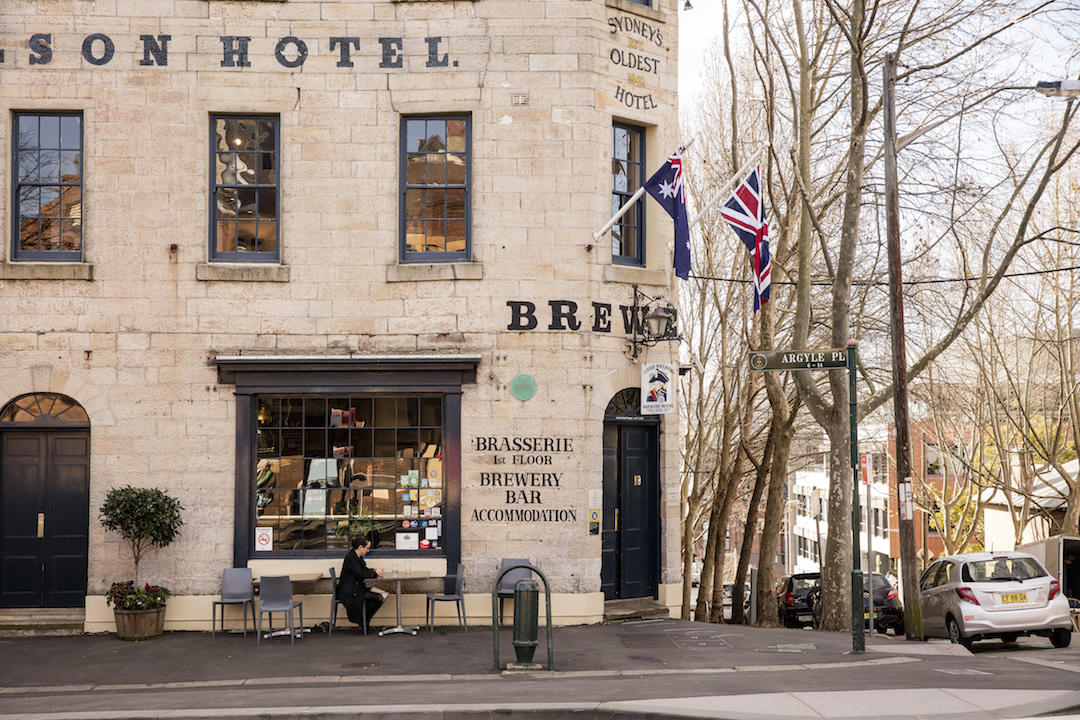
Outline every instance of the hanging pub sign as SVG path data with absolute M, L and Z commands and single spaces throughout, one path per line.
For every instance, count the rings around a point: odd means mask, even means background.
M 675 407 L 675 396 L 676 392 L 674 380 L 677 376 L 675 366 L 670 363 L 649 363 L 642 365 L 641 380 L 641 411 L 643 415 L 665 414 L 673 411 Z

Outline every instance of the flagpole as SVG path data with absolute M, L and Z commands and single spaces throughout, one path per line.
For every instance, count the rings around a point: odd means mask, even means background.
M 601 229 L 593 233 L 594 240 L 598 241 L 623 215 L 630 210 L 633 206 L 642 196 L 646 192 L 643 184 L 624 204 L 609 220 Z M 680 156 L 694 142 L 697 136 L 695 135 L 688 141 L 678 149 Z
M 747 173 L 756 163 L 760 162 L 764 148 L 756 151 L 751 157 L 722 188 L 721 190 L 715 193 L 713 197 L 693 219 L 688 225 L 691 230 L 717 202 L 719 202 L 722 198 L 726 198 L 733 187 L 742 180 Z
M 598 241 L 623 215 L 631 209 L 631 208 L 642 196 L 646 192 L 644 186 L 641 186 L 627 201 L 618 211 L 601 229 L 593 233 L 594 239 Z

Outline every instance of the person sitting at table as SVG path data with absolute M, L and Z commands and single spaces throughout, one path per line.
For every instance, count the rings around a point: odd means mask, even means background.
M 337 587 L 337 598 L 345 607 L 350 621 L 359 625 L 363 624 L 365 612 L 369 627 L 374 615 L 382 605 L 385 595 L 368 589 L 364 580 L 381 576 L 381 570 L 368 568 L 364 558 L 370 548 L 370 540 L 365 536 L 361 535 L 352 537 L 350 542 L 351 550 L 345 554 L 340 580 Z

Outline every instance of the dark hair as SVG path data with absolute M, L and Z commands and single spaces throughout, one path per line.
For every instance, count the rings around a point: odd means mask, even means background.
M 353 550 L 357 549 L 360 545 L 369 546 L 370 542 L 366 535 L 356 535 L 351 538 L 350 542 L 350 546 Z

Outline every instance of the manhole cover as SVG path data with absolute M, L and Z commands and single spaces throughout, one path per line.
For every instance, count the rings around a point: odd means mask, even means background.
M 945 669 L 937 668 L 935 671 L 946 674 L 953 675 L 992 675 L 993 673 L 972 669 L 965 668 L 955 669 Z
M 671 640 L 679 647 L 683 648 L 694 647 L 731 647 L 730 643 L 724 639 L 722 635 L 715 633 L 695 633 L 678 636 L 671 636 Z
M 347 663 L 340 666 L 343 670 L 352 670 L 375 669 L 383 667 L 383 663 L 379 662 L 373 662 L 371 663 Z

